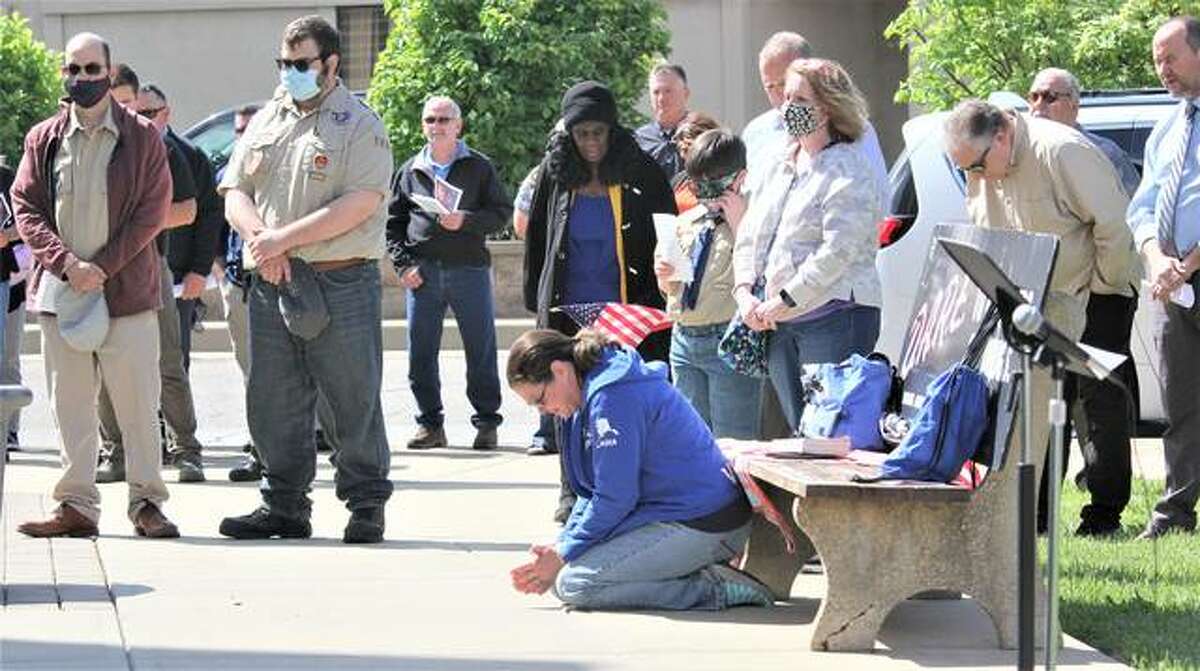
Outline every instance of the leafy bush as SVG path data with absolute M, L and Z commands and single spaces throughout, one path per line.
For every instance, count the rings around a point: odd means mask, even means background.
M 15 167 L 21 156 L 24 136 L 30 127 L 54 113 L 60 92 L 59 63 L 58 56 L 40 42 L 35 41 L 26 19 L 15 13 L 7 14 L 0 13 L 0 115 L 0 155 L 6 155 L 10 164 Z
M 649 68 L 670 49 L 665 12 L 659 0 L 590 0 L 586 2 L 563 2 L 559 0 L 384 0 L 393 27 L 375 68 L 367 99 L 385 120 L 398 164 L 424 145 L 419 118 L 425 98 L 436 94 L 452 96 L 464 111 L 464 136 L 470 145 L 490 156 L 511 192 L 542 155 L 547 134 L 557 120 L 561 96 L 571 84 L 590 78 L 606 83 L 616 95 L 623 124 L 632 127 L 643 120 L 634 107 L 644 92 Z
M 1171 16 L 1198 11 L 1200 3 L 1161 0 L 910 0 L 909 5 L 885 30 L 885 35 L 910 51 L 910 72 L 895 95 L 896 102 L 917 104 L 931 110 L 946 109 L 967 97 L 985 97 L 997 89 L 1024 93 L 1037 72 L 1046 67 L 1063 67 L 1075 73 L 1085 88 L 1132 88 L 1161 86 L 1151 63 L 1151 40 L 1156 29 Z

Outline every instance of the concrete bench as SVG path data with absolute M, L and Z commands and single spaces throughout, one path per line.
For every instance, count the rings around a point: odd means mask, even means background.
M 872 651 L 880 627 L 895 604 L 921 593 L 947 590 L 971 595 L 995 623 L 1001 647 L 1014 648 L 1017 642 L 1016 468 L 995 470 L 976 490 L 936 483 L 897 481 L 858 483 L 851 481 L 853 474 L 872 475 L 876 467 L 847 459 L 781 459 L 758 455 L 749 459 L 749 470 L 784 517 L 793 525 L 798 547 L 795 555 L 788 554 L 779 531 L 757 515 L 741 567 L 767 585 L 781 599 L 786 599 L 803 564 L 816 553 L 822 560 L 828 588 L 819 608 L 810 647 L 815 650 L 840 651 Z

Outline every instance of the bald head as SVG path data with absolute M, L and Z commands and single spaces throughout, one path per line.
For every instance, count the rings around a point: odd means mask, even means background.
M 111 62 L 110 48 L 107 42 L 97 34 L 89 32 L 82 32 L 73 36 L 67 43 L 64 51 L 65 63 L 70 64 L 72 54 L 85 53 L 90 55 L 96 53 L 102 56 L 101 62 L 107 69 Z
M 1182 16 L 1170 20 L 1160 27 L 1153 38 L 1152 51 L 1156 71 L 1164 87 L 1175 97 L 1194 98 L 1200 95 L 1200 23 L 1194 17 Z

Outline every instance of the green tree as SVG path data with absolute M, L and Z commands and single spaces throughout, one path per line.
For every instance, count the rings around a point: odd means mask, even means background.
M 560 97 L 571 84 L 590 78 L 611 86 L 619 105 L 622 122 L 630 126 L 641 121 L 634 107 L 643 93 L 648 70 L 670 50 L 665 11 L 658 0 L 590 0 L 586 2 L 563 2 L 559 0 L 384 0 L 393 27 L 377 63 L 367 97 L 386 123 L 397 161 L 405 160 L 424 144 L 419 118 L 424 100 L 434 93 L 453 97 L 464 110 L 464 133 L 470 144 L 491 157 L 510 189 L 541 159 L 547 134 L 558 118 Z
M 0 13 L 0 112 L 0 155 L 6 155 L 13 166 L 20 160 L 24 136 L 30 127 L 53 113 L 60 92 L 58 70 L 59 58 L 42 43 L 36 41 L 26 19 L 15 13 L 7 14 Z
M 909 50 L 910 72 L 895 94 L 896 102 L 917 104 L 932 110 L 947 109 L 966 97 L 984 97 L 996 90 L 1026 91 L 1034 75 L 1044 67 L 1063 67 L 1075 73 L 1086 88 L 1133 88 L 1159 85 L 1150 57 L 1151 36 L 1160 24 L 1173 15 L 1194 12 L 1200 3 L 1161 0 L 910 0 L 909 5 L 886 29 L 884 35 Z

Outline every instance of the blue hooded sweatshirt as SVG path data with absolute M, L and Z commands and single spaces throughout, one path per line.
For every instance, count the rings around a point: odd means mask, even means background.
M 628 531 L 655 522 L 687 521 L 715 513 L 744 495 L 706 425 L 686 399 L 667 380 L 665 365 L 659 362 L 645 363 L 635 351 L 613 346 L 605 349 L 599 362 L 584 377 L 581 407 L 563 422 L 564 456 L 567 478 L 579 497 L 558 541 L 557 551 L 565 561 L 571 562 L 593 546 Z

